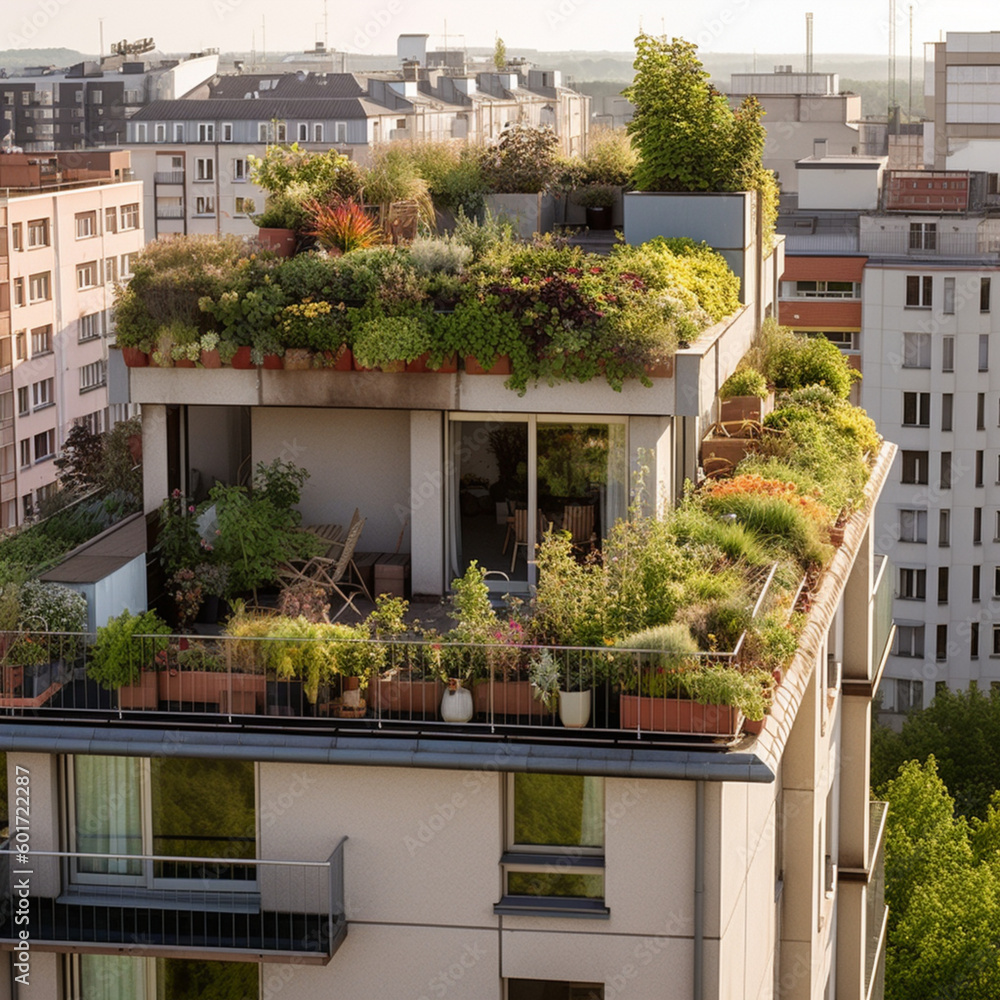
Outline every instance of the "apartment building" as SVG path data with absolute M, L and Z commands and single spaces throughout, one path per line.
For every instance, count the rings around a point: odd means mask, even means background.
M 126 139 L 126 122 L 137 110 L 154 100 L 182 97 L 215 75 L 218 64 L 218 53 L 198 54 L 183 60 L 151 60 L 142 58 L 146 46 L 134 45 L 97 63 L 87 61 L 65 69 L 40 66 L 0 79 L 0 133 L 13 135 L 13 144 L 28 152 L 38 152 L 120 146 Z M 153 41 L 146 40 L 150 49 Z
M 1 437 L 0 528 L 19 525 L 54 488 L 57 476 L 54 463 L 73 424 L 84 423 L 95 432 L 105 430 L 129 408 L 109 408 L 106 385 L 107 343 L 115 284 L 128 279 L 132 257 L 144 244 L 140 184 L 129 179 L 129 153 L 95 151 L 41 157 L 13 153 L 0 156 L 2 278 L 0 289 L 0 433 Z
M 690 733 L 663 739 L 614 727 L 590 730 L 409 718 L 262 718 L 249 704 L 206 715 L 189 705 L 165 702 L 155 714 L 101 707 L 83 717 L 58 706 L 7 719 L 0 731 L 13 790 L 30 778 L 32 876 L 30 988 L 40 998 L 192 997 L 208 987 L 228 997 L 437 996 L 503 1000 L 647 998 L 878 998 L 886 913 L 880 895 L 882 808 L 869 802 L 867 761 L 872 698 L 892 631 L 885 602 L 892 573 L 877 552 L 871 511 L 892 465 L 894 447 L 886 444 L 874 465 L 868 489 L 815 598 L 800 646 L 761 734 L 709 740 Z M 522 428 L 529 498 L 539 489 L 539 444 L 547 430 L 609 441 L 603 504 L 620 513 L 630 469 L 648 463 L 652 504 L 669 503 L 697 473 L 697 443 L 718 416 L 718 388 L 748 348 L 771 301 L 767 281 L 745 281 L 742 307 L 676 356 L 673 376 L 617 393 L 604 384 L 538 386 L 518 397 L 495 375 L 152 369 L 129 369 L 131 401 L 142 404 L 145 501 L 150 512 L 169 491 L 208 477 L 226 480 L 243 463 L 291 457 L 312 472 L 301 502 L 305 521 L 347 521 L 356 506 L 365 513 L 365 546 L 409 554 L 414 593 L 443 594 L 463 558 L 462 474 L 485 469 L 484 433 L 498 424 Z M 774 257 L 761 261 L 748 206 L 726 224 L 757 274 L 775 271 Z M 577 838 L 555 837 L 538 823 L 557 799 L 580 824 Z M 526 558 L 505 587 L 527 589 L 535 569 Z M 9 950 L 19 939 L 11 921 L 0 925 L 0 945 Z M 21 952 L 0 952 L 14 974 Z

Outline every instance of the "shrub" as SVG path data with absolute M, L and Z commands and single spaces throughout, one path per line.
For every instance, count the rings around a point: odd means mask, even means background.
M 314 236 L 323 248 L 345 254 L 355 250 L 372 246 L 379 242 L 380 236 L 377 225 L 361 205 L 350 198 L 326 204 L 313 200 L 304 203 L 309 216 L 308 235 Z
M 629 134 L 624 128 L 612 128 L 597 126 L 590 129 L 586 151 L 580 158 L 580 183 L 593 184 L 627 187 L 631 185 L 638 159 Z
M 524 123 L 513 123 L 503 130 L 496 145 L 484 151 L 482 171 L 488 190 L 498 193 L 533 193 L 547 189 L 553 181 L 558 138 L 551 127 L 547 125 L 535 126 Z
M 724 399 L 741 396 L 766 396 L 768 391 L 766 379 L 762 373 L 750 367 L 744 367 L 736 370 L 722 385 L 719 392 L 719 398 Z
M 357 330 L 353 344 L 355 358 L 363 368 L 386 368 L 394 362 L 411 362 L 429 350 L 431 346 L 430 336 L 425 325 L 415 317 L 396 316 L 377 319 L 364 322 Z
M 166 636 L 170 634 L 170 628 L 155 612 L 147 611 L 133 616 L 126 608 L 119 616 L 110 618 L 106 624 L 97 628 L 97 635 L 90 649 L 87 667 L 88 676 L 107 689 L 115 689 L 124 685 L 133 684 L 138 680 L 141 670 L 153 665 L 156 654 L 167 649 L 167 640 L 142 640 L 136 637 L 159 635 Z

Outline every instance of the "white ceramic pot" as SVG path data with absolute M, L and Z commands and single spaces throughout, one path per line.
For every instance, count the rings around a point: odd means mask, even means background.
M 589 724 L 591 713 L 592 692 L 590 690 L 575 692 L 569 692 L 560 690 L 558 704 L 559 717 L 564 727 L 571 728 L 582 728 Z
M 452 722 L 468 722 L 473 717 L 474 709 L 472 692 L 459 686 L 453 689 L 446 690 L 443 695 L 440 707 L 441 718 L 445 721 Z

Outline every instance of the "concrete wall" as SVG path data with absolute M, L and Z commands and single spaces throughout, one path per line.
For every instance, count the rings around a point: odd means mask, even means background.
M 817 169 L 813 167 L 798 169 L 799 208 L 803 210 L 812 209 L 847 210 L 875 210 L 878 206 L 879 189 L 882 169 L 857 169 L 834 164 Z

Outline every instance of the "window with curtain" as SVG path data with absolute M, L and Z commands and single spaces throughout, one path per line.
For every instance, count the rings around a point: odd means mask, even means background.
M 527 773 L 511 775 L 509 787 L 507 849 L 504 856 L 506 897 L 522 897 L 576 899 L 604 901 L 604 779 L 600 777 Z

